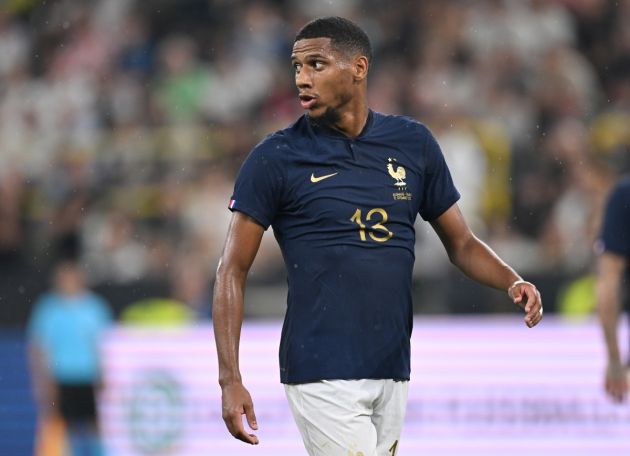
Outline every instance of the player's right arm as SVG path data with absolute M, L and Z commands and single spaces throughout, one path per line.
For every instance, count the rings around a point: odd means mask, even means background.
M 621 310 L 620 285 L 627 263 L 624 257 L 610 252 L 603 252 L 598 259 L 597 300 L 597 309 L 604 336 L 608 359 L 605 375 L 605 389 L 609 396 L 617 402 L 622 402 L 628 393 L 628 380 L 626 368 L 622 362 L 619 347 L 617 327 Z
M 257 436 L 246 432 L 242 420 L 243 413 L 251 429 L 258 429 L 251 396 L 243 385 L 239 365 L 239 351 L 240 335 L 243 319 L 244 293 L 247 276 L 258 250 L 264 231 L 263 227 L 252 218 L 240 212 L 234 212 L 230 224 L 225 245 L 217 270 L 212 309 L 214 332 L 219 364 L 219 382 L 222 392 L 222 415 L 229 432 L 236 438 L 250 444 L 258 444 Z

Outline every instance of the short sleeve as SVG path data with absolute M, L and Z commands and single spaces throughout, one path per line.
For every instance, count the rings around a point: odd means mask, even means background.
M 271 225 L 281 204 L 283 190 L 286 179 L 286 146 L 283 140 L 277 135 L 272 135 L 255 147 L 243 163 L 236 179 L 234 191 L 229 204 L 229 210 L 242 212 L 250 216 L 266 229 Z
M 425 158 L 425 166 L 423 188 L 423 197 L 419 209 L 419 213 L 424 220 L 429 221 L 436 219 L 460 199 L 460 195 L 455 187 L 449 170 L 440 147 L 436 140 L 429 130 L 425 128 L 425 142 L 423 154 Z
M 611 194 L 607 202 L 600 238 L 603 250 L 614 253 L 626 256 L 630 256 L 630 179 L 627 179 L 615 188 Z

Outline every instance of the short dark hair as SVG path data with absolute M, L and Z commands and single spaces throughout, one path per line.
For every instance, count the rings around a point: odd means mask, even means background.
M 372 59 L 372 47 L 368 36 L 363 29 L 353 22 L 347 19 L 340 17 L 334 16 L 315 19 L 303 26 L 296 36 L 294 42 L 304 39 L 321 38 L 330 38 L 333 46 L 345 53 L 359 53 L 367 58 L 370 63 Z

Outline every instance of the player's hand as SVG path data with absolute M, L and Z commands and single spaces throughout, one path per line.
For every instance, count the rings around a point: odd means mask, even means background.
M 250 395 L 246 388 L 240 383 L 233 383 L 222 388 L 222 417 L 230 433 L 236 438 L 244 442 L 254 445 L 260 443 L 256 435 L 247 433 L 243 424 L 242 415 L 245 414 L 249 427 L 254 430 L 258 429 L 257 423 L 252 400 Z
M 605 377 L 605 388 L 607 393 L 615 402 L 620 403 L 624 401 L 628 393 L 629 386 L 628 383 L 628 375 L 625 367 L 620 363 L 614 363 L 610 362 L 607 367 Z
M 521 280 L 518 280 L 511 285 L 508 290 L 508 294 L 515 304 L 522 308 L 525 312 L 524 320 L 529 329 L 535 326 L 543 319 L 543 310 L 541 296 L 539 292 L 533 284 L 529 282 Z

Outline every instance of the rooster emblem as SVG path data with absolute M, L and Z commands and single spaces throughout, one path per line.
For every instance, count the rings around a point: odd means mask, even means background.
M 399 187 L 403 187 L 406 186 L 406 182 L 404 180 L 406 177 L 406 172 L 403 166 L 397 166 L 395 170 L 392 162 L 396 162 L 396 159 L 388 158 L 388 162 L 387 167 L 388 172 L 391 177 L 396 180 L 395 185 Z

